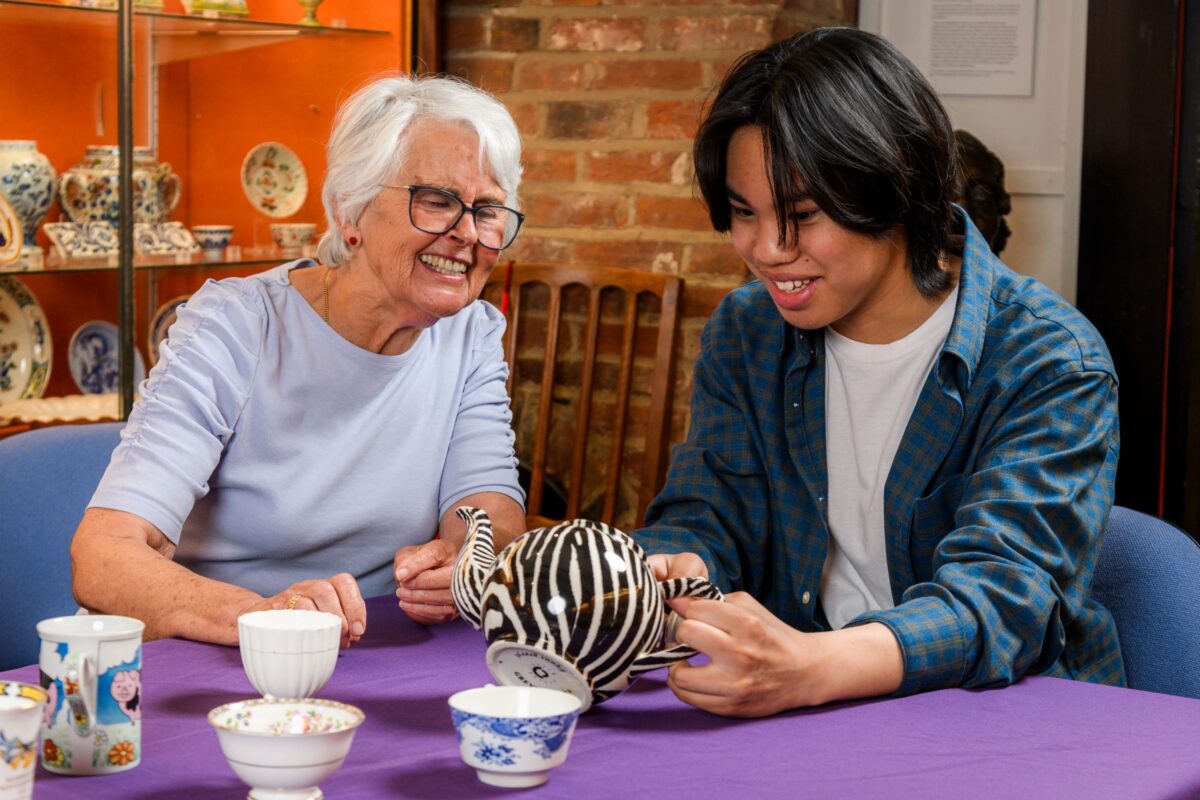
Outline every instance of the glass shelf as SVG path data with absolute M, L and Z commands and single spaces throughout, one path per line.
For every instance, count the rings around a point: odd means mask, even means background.
M 134 270 L 204 269 L 278 265 L 303 257 L 315 257 L 315 248 L 302 251 L 284 250 L 275 247 L 245 248 L 231 247 L 217 253 L 204 252 L 178 255 L 139 255 L 134 258 Z M 15 269 L 10 266 L 0 265 L 0 274 L 29 275 L 108 271 L 118 269 L 118 256 L 114 254 L 104 257 L 63 259 L 51 254 L 46 256 L 44 266 L 37 269 Z
M 155 64 L 164 64 L 224 52 L 261 46 L 313 36 L 390 36 L 390 31 L 342 26 L 306 25 L 232 17 L 188 15 L 134 7 L 135 24 L 148 27 L 156 43 L 154 58 Z M 0 27 L 11 25 L 56 25 L 75 26 L 83 23 L 112 27 L 116 9 L 95 8 L 66 5 L 38 0 L 0 0 Z
M 321 25 L 314 26 L 250 19 L 239 17 L 223 17 L 169 13 L 152 9 L 135 7 L 134 16 L 154 19 L 156 33 L 205 32 L 221 33 L 254 32 L 276 32 L 294 35 L 347 34 L 389 35 L 389 31 L 383 30 Z M 76 25 L 90 21 L 110 27 L 117 9 L 81 7 L 40 0 L 0 0 L 0 20 L 6 23 L 31 23 Z

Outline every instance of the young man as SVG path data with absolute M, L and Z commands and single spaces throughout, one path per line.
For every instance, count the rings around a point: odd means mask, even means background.
M 818 29 L 751 54 L 737 63 L 723 83 L 695 143 L 695 170 L 715 228 L 725 233 L 758 281 L 731 293 L 709 321 L 696 367 L 689 439 L 674 452 L 668 483 L 648 512 L 647 527 L 636 533 L 660 577 L 707 574 L 731 594 L 726 601 L 680 600 L 677 638 L 710 656 L 706 665 L 675 664 L 669 682 L 680 699 L 716 713 L 751 717 L 835 700 L 948 687 L 1002 685 L 1034 672 L 1121 685 L 1124 672 L 1112 617 L 1087 596 L 1100 536 L 1111 506 L 1118 447 L 1116 378 L 1108 351 L 1094 328 L 1063 299 L 1001 264 L 963 211 L 952 204 L 959 181 L 952 127 L 931 86 L 895 48 L 876 36 L 853 29 Z

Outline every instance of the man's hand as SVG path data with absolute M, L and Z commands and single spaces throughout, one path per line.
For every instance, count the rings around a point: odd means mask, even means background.
M 798 707 L 817 705 L 836 700 L 883 695 L 897 690 L 903 678 L 904 666 L 900 646 L 890 628 L 878 622 L 828 632 L 806 633 L 790 627 L 745 592 L 727 594 L 723 602 L 697 598 L 676 598 L 669 603 L 684 618 L 676 631 L 678 640 L 709 656 L 710 662 L 696 667 L 684 661 L 671 665 L 668 684 L 680 700 L 719 715 L 739 717 L 761 717 Z
M 676 632 L 676 639 L 709 656 L 710 662 L 696 667 L 682 661 L 671 666 L 668 683 L 676 695 L 687 703 L 716 714 L 738 717 L 760 717 L 805 704 L 804 690 L 811 677 L 806 672 L 807 661 L 803 634 L 782 622 L 747 593 L 727 594 L 724 601 L 682 598 L 671 601 L 672 607 L 684 618 Z
M 317 579 L 299 581 L 273 596 L 245 609 L 242 613 L 261 610 L 280 609 L 299 609 L 323 611 L 339 616 L 342 622 L 341 647 L 345 648 L 358 641 L 366 631 L 366 607 L 357 583 L 349 573 L 342 573 L 325 580 Z
M 454 619 L 457 614 L 450 591 L 453 569 L 458 550 L 456 546 L 440 538 L 418 546 L 407 546 L 400 549 L 395 556 L 394 567 L 398 588 L 396 593 L 402 610 L 414 621 L 424 624 L 440 624 Z
M 701 557 L 694 553 L 682 553 L 678 554 L 657 554 L 648 556 L 647 561 L 656 579 L 660 581 L 676 578 L 687 577 L 709 578 L 707 566 Z

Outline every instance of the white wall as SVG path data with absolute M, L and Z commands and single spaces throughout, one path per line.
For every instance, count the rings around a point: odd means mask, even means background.
M 1007 219 L 1013 233 L 1000 257 L 1013 269 L 1037 278 L 1074 303 L 1076 288 L 1087 0 L 1039 0 L 1036 11 L 1032 96 L 976 96 L 950 95 L 942 97 L 955 127 L 970 131 L 1002 159 L 1006 168 L 1006 187 L 1013 196 L 1013 210 Z M 924 54 L 912 52 L 928 39 L 910 28 L 915 0 L 860 0 L 859 26 L 884 36 L 919 64 Z

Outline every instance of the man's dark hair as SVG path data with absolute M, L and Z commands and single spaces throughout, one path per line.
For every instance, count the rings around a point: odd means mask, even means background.
M 884 239 L 899 223 L 907 236 L 910 268 L 918 291 L 930 298 L 950 287 L 952 278 L 938 266 L 957 219 L 952 204 L 958 194 L 959 173 L 953 131 L 945 111 L 928 81 L 894 46 L 878 36 L 853 28 L 820 28 L 742 56 L 727 74 L 699 131 L 693 150 L 698 182 L 715 229 L 724 232 L 730 229 L 731 213 L 726 179 L 728 145 L 736 129 L 752 125 L 762 132 L 782 242 L 799 234 L 789 212 L 792 203 L 807 195 L 838 224 L 853 231 Z

